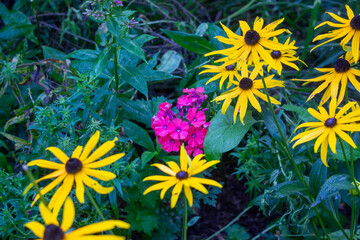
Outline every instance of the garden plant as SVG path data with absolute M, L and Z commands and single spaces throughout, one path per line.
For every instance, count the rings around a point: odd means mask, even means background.
M 57 240 L 111 240 L 132 239 L 185 240 L 310 239 L 347 240 L 360 239 L 360 104 L 360 1 L 308 0 L 252 0 L 248 1 L 206 0 L 57 0 L 3 0 L 0 6 L 0 239 L 8 240 L 27 239 Z

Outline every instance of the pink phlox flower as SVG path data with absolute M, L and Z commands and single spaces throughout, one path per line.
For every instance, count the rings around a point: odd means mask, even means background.
M 210 122 L 205 122 L 207 123 L 204 123 L 203 127 L 207 130 L 208 126 L 209 128 Z
M 204 93 L 205 91 L 203 87 L 198 87 L 195 91 L 195 92 L 200 93 Z
M 167 116 L 159 118 L 154 124 L 154 129 L 156 137 L 157 136 L 163 137 L 169 134 L 170 133 L 170 129 L 174 128 L 172 127 L 173 123 L 168 119 L 170 118 L 166 117 Z
M 192 147 L 200 146 L 203 144 L 205 136 L 206 136 L 206 132 L 202 127 L 198 127 L 190 126 L 189 131 L 188 137 L 186 139 L 187 143 Z
M 165 102 L 159 105 L 159 110 L 161 111 L 158 111 L 156 116 L 159 118 L 166 116 L 167 117 L 171 120 L 175 118 L 176 118 L 176 114 L 171 110 L 171 106 L 173 106 L 169 103 Z
M 194 102 L 192 97 L 187 95 L 183 95 L 179 97 L 177 101 L 177 107 L 179 110 L 179 107 L 184 107 L 191 106 L 193 103 Z
M 182 92 L 187 93 L 195 93 L 195 89 L 193 88 L 190 89 L 186 88 L 182 90 L 184 91 Z
M 172 105 L 170 103 L 166 102 L 162 103 L 159 105 L 159 110 L 165 112 L 167 112 L 169 109 L 170 111 L 170 109 Z
M 181 140 L 185 139 L 188 135 L 189 125 L 186 121 L 182 121 L 181 119 L 177 118 L 172 121 L 173 125 L 169 126 L 170 136 L 170 137 L 174 139 L 181 139 Z
M 158 139 L 159 143 L 163 149 L 167 152 L 173 152 L 171 151 L 177 152 L 181 149 L 180 148 L 181 145 L 179 140 L 173 139 L 168 136 L 164 136 L 166 137 L 159 137 Z
M 203 154 L 202 147 L 201 145 L 201 147 L 197 146 L 195 147 L 191 147 L 190 145 L 186 145 L 188 146 L 185 146 L 185 148 L 189 156 L 192 154 L 193 158 L 194 157 L 200 154 Z
M 190 124 L 196 127 L 199 127 L 205 123 L 206 116 L 205 115 L 203 111 L 197 111 L 197 109 L 195 108 L 190 108 L 186 117 Z

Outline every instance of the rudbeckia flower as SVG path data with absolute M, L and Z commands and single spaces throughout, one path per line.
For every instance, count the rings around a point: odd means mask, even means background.
M 201 67 L 206 68 L 208 68 L 207 69 L 200 72 L 199 74 L 208 73 L 217 73 L 216 75 L 209 79 L 206 83 L 206 85 L 211 82 L 220 79 L 219 85 L 220 91 L 222 88 L 223 84 L 227 78 L 228 82 L 226 88 L 229 88 L 234 80 L 234 77 L 239 78 L 240 78 L 238 71 L 238 69 L 233 65 L 228 65 L 224 64 L 220 66 L 210 65 L 205 65 Z
M 267 96 L 258 90 L 264 88 L 263 81 L 254 79 L 258 76 L 259 72 L 254 69 L 249 76 L 248 67 L 244 66 L 241 71 L 241 79 L 234 83 L 236 87 L 224 93 L 212 100 L 217 102 L 220 101 L 225 100 L 222 106 L 222 114 L 224 114 L 231 103 L 233 98 L 237 97 L 237 101 L 235 107 L 233 115 L 234 122 L 236 122 L 237 115 L 240 111 L 240 119 L 243 125 L 244 123 L 243 119 L 247 110 L 248 100 L 251 104 L 258 112 L 261 112 L 261 107 L 258 101 L 254 95 L 255 95 L 265 101 L 267 101 Z M 267 88 L 280 87 L 284 87 L 284 82 L 282 81 L 274 80 L 271 78 L 275 75 L 271 75 L 264 78 Z M 271 103 L 276 104 L 281 104 L 280 102 L 270 96 Z
M 355 88 L 356 90 L 360 92 L 360 83 L 357 81 L 355 76 L 360 76 L 360 70 L 353 68 L 351 68 L 351 64 L 355 62 L 350 52 L 345 53 L 345 58 L 342 57 L 336 60 L 333 68 L 314 68 L 317 70 L 326 74 L 312 79 L 292 79 L 298 81 L 307 81 L 303 84 L 307 84 L 310 82 L 319 82 L 324 81 L 321 85 L 314 90 L 308 98 L 307 101 L 311 100 L 315 95 L 321 92 L 326 89 L 326 90 L 321 100 L 319 105 L 321 106 L 331 98 L 338 98 L 337 105 L 341 103 L 344 98 L 348 81 L 349 80 Z M 340 86 L 340 91 L 338 90 Z
M 182 188 L 184 188 L 184 192 L 187 200 L 188 200 L 189 206 L 193 206 L 193 196 L 191 188 L 193 188 L 205 194 L 209 193 L 206 188 L 202 185 L 204 184 L 216 186 L 222 189 L 222 185 L 215 181 L 214 180 L 196 177 L 194 175 L 198 174 L 210 167 L 220 162 L 219 160 L 207 162 L 200 158 L 204 157 L 204 154 L 200 154 L 196 156 L 192 161 L 186 151 L 184 147 L 185 146 L 181 146 L 180 155 L 180 166 L 173 161 L 166 162 L 168 166 L 161 164 L 156 163 L 151 165 L 156 167 L 162 171 L 171 176 L 156 175 L 147 177 L 142 181 L 147 181 L 151 180 L 156 181 L 163 181 L 160 183 L 158 183 L 146 189 L 143 194 L 145 195 L 149 192 L 162 189 L 160 195 L 161 199 L 163 199 L 167 190 L 173 186 L 175 187 L 172 192 L 171 201 L 171 208 L 174 208 L 178 200 L 179 196 L 182 191 Z
M 280 50 L 272 50 L 270 54 L 273 59 L 274 59 L 276 67 L 275 69 L 278 73 L 280 76 L 283 69 L 283 64 L 288 66 L 298 71 L 299 71 L 299 69 L 297 65 L 292 62 L 298 61 L 302 61 L 301 62 L 306 65 L 299 57 L 295 57 L 296 53 L 296 51 L 290 48 L 295 46 L 295 40 L 293 40 L 290 44 L 290 37 L 289 37 L 284 44 L 284 46 L 288 46 L 288 49 Z M 267 70 L 269 73 L 272 68 L 269 64 Z M 278 43 L 278 39 L 274 36 L 274 42 Z
M 98 233 L 99 233 L 113 229 L 116 227 L 126 229 L 130 229 L 130 224 L 120 220 L 108 220 L 101 222 L 88 225 L 72 231 L 67 233 L 71 227 L 74 221 L 75 215 L 75 210 L 73 202 L 70 198 L 67 198 L 64 207 L 62 222 L 61 226 L 57 219 L 57 214 L 52 213 L 43 203 L 40 203 L 39 207 L 42 218 L 45 223 L 45 226 L 38 222 L 34 221 L 26 223 L 24 226 L 31 230 L 38 238 L 38 240 L 101 240 L 125 240 L 125 237 L 112 235 L 92 235 Z
M 343 107 L 336 113 L 337 104 L 336 103 L 336 99 L 332 98 L 330 102 L 329 109 L 329 114 L 323 107 L 319 107 L 319 112 L 309 107 L 308 111 L 312 116 L 319 120 L 319 122 L 310 122 L 304 123 L 298 126 L 295 131 L 300 128 L 305 127 L 309 128 L 304 132 L 299 134 L 292 139 L 291 142 L 297 140 L 293 146 L 293 148 L 300 144 L 310 141 L 316 138 L 318 139 L 315 141 L 314 150 L 316 154 L 321 144 L 321 159 L 324 165 L 328 167 L 327 160 L 327 156 L 328 146 L 330 146 L 331 151 L 336 154 L 336 143 L 337 141 L 336 136 L 341 138 L 354 148 L 356 148 L 356 145 L 349 135 L 344 132 L 347 131 L 360 131 L 360 124 L 355 123 L 360 120 L 360 110 L 353 111 L 347 114 L 347 111 L 354 106 L 357 102 L 351 102 L 347 104 Z
M 60 209 L 73 187 L 74 183 L 76 183 L 76 196 L 80 203 L 84 203 L 84 184 L 101 194 L 109 194 L 113 189 L 113 187 L 103 187 L 95 180 L 90 177 L 94 177 L 104 181 L 109 181 L 116 177 L 116 175 L 110 172 L 94 169 L 109 165 L 116 161 L 126 154 L 121 153 L 110 156 L 102 160 L 96 161 L 97 160 L 109 152 L 115 145 L 116 137 L 113 141 L 108 141 L 103 144 L 91 154 L 90 154 L 97 144 L 101 133 L 98 130 L 89 140 L 84 148 L 81 146 L 77 146 L 70 158 L 62 151 L 55 147 L 50 147 L 46 148 L 51 152 L 59 159 L 61 163 L 54 162 L 40 159 L 32 161 L 27 164 L 29 166 L 36 166 L 56 170 L 53 172 L 35 181 L 39 182 L 47 179 L 56 178 L 39 192 L 43 195 L 49 192 L 62 182 L 64 183 L 56 190 L 49 203 L 48 207 L 57 215 Z M 25 189 L 24 193 L 25 195 L 33 185 L 32 183 Z M 39 198 L 39 194 L 37 194 L 32 204 L 32 207 Z
M 360 47 L 359 49 L 360 35 L 360 15 L 355 16 L 353 12 L 350 7 L 346 5 L 348 19 L 343 19 L 345 18 L 340 17 L 335 14 L 328 12 L 327 13 L 337 21 L 340 23 L 335 23 L 328 21 L 322 23 L 315 27 L 316 29 L 326 24 L 333 27 L 339 28 L 328 33 L 319 35 L 314 38 L 313 42 L 324 39 L 329 38 L 330 39 L 318 45 L 311 49 L 311 51 L 322 45 L 327 43 L 338 39 L 343 38 L 340 43 L 341 47 L 345 45 L 350 41 L 352 41 L 353 56 L 356 63 L 359 59 L 359 53 Z
M 286 29 L 274 30 L 279 24 L 283 22 L 284 18 L 271 23 L 265 27 L 263 27 L 265 21 L 261 18 L 257 17 L 254 22 L 253 29 L 250 28 L 246 21 L 239 21 L 242 33 L 242 36 L 237 35 L 228 28 L 222 24 L 221 24 L 228 37 L 217 36 L 216 38 L 221 42 L 226 44 L 233 45 L 233 47 L 227 49 L 214 51 L 204 55 L 207 56 L 218 54 L 227 56 L 214 62 L 224 62 L 224 65 L 233 65 L 236 61 L 241 69 L 243 65 L 254 65 L 258 68 L 262 67 L 261 60 L 273 67 L 276 68 L 275 62 L 268 51 L 264 49 L 266 48 L 270 50 L 284 50 L 290 47 L 292 49 L 298 48 L 294 46 L 284 46 L 284 45 L 273 41 L 269 39 L 285 32 L 291 33 Z

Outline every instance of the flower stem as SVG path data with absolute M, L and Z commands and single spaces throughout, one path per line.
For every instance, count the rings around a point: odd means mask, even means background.
M 33 185 L 37 193 L 40 197 L 41 202 L 46 206 L 47 206 L 47 202 L 43 195 L 41 193 L 40 188 L 33 175 L 31 171 L 29 170 L 27 165 L 25 164 L 22 165 L 22 170 L 25 171 L 26 174 Z
M 34 1 L 31 1 L 31 7 L 36 18 L 37 30 L 37 37 L 38 43 L 42 57 L 41 55 L 41 58 L 44 58 L 44 55 L 42 47 L 41 38 L 40 25 L 38 16 L 35 5 Z
M 86 194 L 93 206 L 96 210 L 102 220 L 104 221 L 106 220 L 100 209 L 95 200 L 89 191 L 87 187 L 85 187 L 85 192 Z M 114 235 L 113 231 L 111 230 L 109 230 L 110 233 Z
M 114 48 L 113 46 L 114 56 L 114 66 L 115 82 L 115 89 L 118 90 L 119 83 L 118 68 L 117 50 L 117 49 L 116 45 Z M 116 42 L 116 38 L 114 36 L 114 42 Z
M 187 240 L 187 236 L 188 220 L 188 210 L 187 203 L 188 205 L 186 197 L 184 194 L 184 207 L 183 224 L 183 229 L 182 238 L 183 240 Z
M 273 117 L 275 123 L 278 130 L 283 141 L 283 143 L 279 143 L 284 145 L 284 151 L 288 158 L 296 175 L 301 182 L 304 187 L 305 187 L 307 195 L 312 203 L 314 200 L 310 192 L 309 187 L 298 167 L 296 164 L 295 160 L 292 155 L 286 139 L 281 129 L 273 108 L 271 101 L 265 81 L 263 76 L 261 76 L 264 87 L 264 90 L 267 97 L 267 102 Z M 314 209 L 315 211 L 320 224 L 328 240 L 329 239 L 330 239 L 325 226 L 321 217 L 319 213 L 318 214 L 317 206 L 315 206 Z

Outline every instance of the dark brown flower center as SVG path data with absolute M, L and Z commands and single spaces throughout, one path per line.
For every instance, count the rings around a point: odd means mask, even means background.
M 346 60 L 342 58 L 338 58 L 340 59 L 337 59 L 334 65 L 335 71 L 338 73 L 342 73 L 348 71 L 350 67 L 350 63 Z
M 44 234 L 43 240 L 63 240 L 65 236 L 65 235 L 61 228 L 60 227 L 53 224 L 49 224 L 51 225 L 46 226 Z
M 260 35 L 254 30 L 250 30 L 248 31 L 247 31 L 245 35 L 244 40 L 247 45 L 255 45 L 260 39 Z
M 77 172 L 81 171 L 81 170 L 83 166 L 82 162 L 79 159 L 75 158 L 70 158 L 66 163 L 65 168 L 68 173 L 73 174 L 77 173 Z
M 325 125 L 327 127 L 334 127 L 335 126 L 337 122 L 336 118 L 328 118 L 325 122 L 324 126 Z
M 183 180 L 188 178 L 188 173 L 185 171 L 181 171 L 176 174 L 176 178 L 180 180 Z
M 226 69 L 227 71 L 231 71 L 235 69 L 235 66 L 233 65 L 230 65 L 226 66 Z
M 350 25 L 353 29 L 358 30 L 360 30 L 360 15 L 356 15 L 358 16 L 353 17 L 351 21 L 350 20 Z
M 253 81 L 251 79 L 247 78 L 242 78 L 239 84 L 239 87 L 244 90 L 252 89 L 251 88 L 253 84 Z
M 281 52 L 279 51 L 274 50 L 276 51 L 272 51 L 271 56 L 273 59 L 279 59 L 281 56 Z

